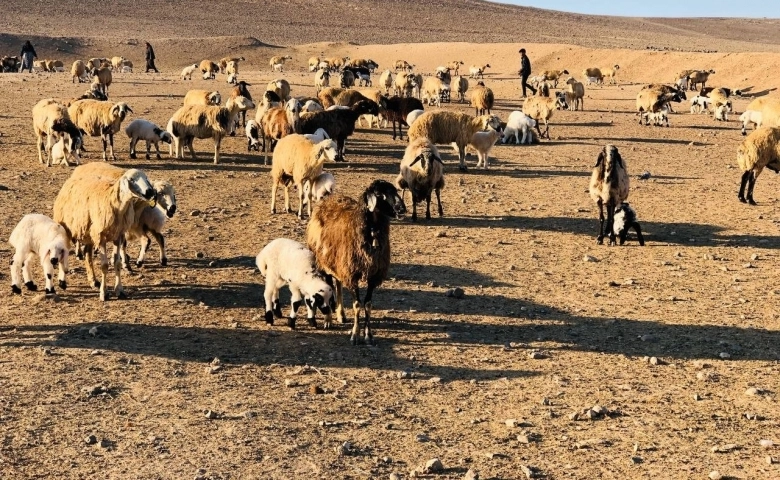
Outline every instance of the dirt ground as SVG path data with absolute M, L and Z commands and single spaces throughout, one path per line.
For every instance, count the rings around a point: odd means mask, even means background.
M 567 67 L 576 75 L 587 63 L 625 65 L 619 85 L 588 88 L 584 112 L 557 111 L 551 122 L 552 140 L 531 146 L 496 145 L 490 169 L 459 173 L 452 150 L 444 146 L 447 185 L 443 192 L 444 217 L 413 223 L 409 218 L 393 223 L 391 277 L 374 293 L 377 347 L 349 346 L 347 327 L 326 331 L 264 324 L 261 279 L 253 258 L 268 241 L 282 236 L 303 241 L 306 223 L 289 214 L 270 215 L 270 171 L 239 135 L 223 142 L 223 163 L 213 165 L 211 140 L 197 141 L 198 161 L 129 160 L 124 134 L 117 135 L 118 166 L 142 168 L 153 179 L 170 179 L 176 187 L 179 213 L 167 224 L 169 266 L 160 267 L 155 246 L 145 267 L 124 278 L 130 299 L 101 302 L 86 283 L 84 264 L 72 256 L 69 288 L 52 301 L 26 291 L 22 296 L 0 295 L 0 478 L 233 479 L 387 478 L 394 472 L 405 478 L 431 458 L 440 458 L 445 470 L 429 478 L 462 478 L 471 467 L 484 479 L 523 479 L 527 467 L 550 479 L 704 479 L 715 469 L 727 479 L 780 479 L 780 449 L 762 447 L 760 440 L 779 442 L 780 290 L 776 288 L 780 247 L 777 178 L 770 171 L 758 178 L 755 208 L 736 201 L 740 173 L 734 157 L 742 138 L 737 118 L 750 99 L 738 99 L 729 123 L 688 113 L 687 102 L 675 107 L 671 128 L 639 126 L 633 100 L 642 83 L 671 80 L 668 74 L 692 64 L 714 67 L 717 86 L 748 87 L 760 95 L 771 91 L 779 57 L 772 53 L 707 54 L 606 50 L 542 44 L 529 47 L 536 69 Z M 24 213 L 51 213 L 53 200 L 71 169 L 38 164 L 29 110 L 41 97 L 72 98 L 87 87 L 71 84 L 67 74 L 0 75 L 0 200 L 0 238 L 6 239 Z M 496 92 L 498 116 L 520 108 L 515 44 L 377 45 L 318 44 L 289 47 L 297 54 L 287 73 L 295 95 L 313 95 L 311 76 L 302 66 L 308 54 L 323 52 L 375 58 L 384 66 L 395 57 L 410 59 L 424 73 L 451 58 L 492 63 L 484 81 Z M 633 237 L 622 247 L 597 246 L 598 214 L 587 193 L 590 170 L 605 143 L 617 145 L 631 174 L 630 202 L 638 212 L 647 244 L 640 248 Z M 128 102 L 136 114 L 164 126 L 189 88 L 229 89 L 224 80 L 180 82 L 178 70 L 201 56 L 194 50 L 173 59 L 169 52 L 162 75 L 116 74 L 110 98 Z M 347 163 L 327 165 L 342 193 L 358 196 L 373 179 L 394 180 L 406 141 L 393 141 L 389 129 L 360 129 L 347 143 Z M 271 78 L 264 50 L 254 50 L 241 75 L 257 98 Z M 86 161 L 100 161 L 99 140 L 88 138 Z M 13 253 L 4 241 L 0 255 L 5 266 Z M 455 286 L 465 290 L 462 300 L 445 296 Z M 455 102 L 442 108 L 473 112 Z M 596 405 L 605 410 L 599 415 L 584 412 Z M 7 266 L 0 278 L 10 284 Z

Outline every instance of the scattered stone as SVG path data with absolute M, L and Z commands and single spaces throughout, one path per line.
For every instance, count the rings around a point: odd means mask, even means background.
M 760 443 L 761 447 L 766 448 L 772 448 L 774 444 L 772 440 L 765 439 L 761 439 L 759 443 Z
M 709 472 L 708 478 L 711 480 L 722 480 L 723 478 L 723 476 L 716 470 Z
M 748 396 L 756 396 L 762 394 L 761 390 L 755 387 L 750 387 L 745 391 L 745 395 Z
M 107 439 L 101 439 L 100 443 L 100 447 L 104 449 L 108 449 L 113 446 L 113 442 Z
M 95 435 L 88 435 L 84 440 L 87 445 L 93 445 L 97 443 L 97 439 Z
M 536 351 L 531 351 L 533 352 L 529 352 L 528 357 L 531 359 L 544 359 L 548 358 L 547 355 L 543 354 L 542 352 Z
M 703 398 L 698 394 L 694 394 L 693 397 L 694 401 L 699 401 Z
M 775 463 L 779 463 L 777 459 L 772 457 L 773 456 L 767 456 L 766 459 L 767 464 L 771 465 Z
M 109 389 L 103 385 L 93 385 L 95 386 L 83 387 L 82 392 L 91 397 L 95 396 L 102 395 L 109 393 Z
M 388 464 L 392 463 L 392 458 L 388 456 L 385 456 L 381 458 L 382 463 Z
M 190 216 L 195 217 L 201 215 L 201 211 L 196 209 L 190 212 Z
M 643 461 L 642 457 L 636 456 L 632 456 L 631 458 L 631 462 L 636 465 L 636 464 L 640 464 L 644 462 Z
M 394 472 L 390 474 L 389 479 L 390 480 L 401 480 L 401 476 L 398 474 Z
M 211 410 L 206 410 L 206 412 L 204 414 L 207 419 L 216 419 L 218 415 L 217 414 L 217 413 Z
M 312 395 L 324 394 L 325 393 L 323 389 L 319 386 L 314 384 L 309 385 L 309 393 Z
M 647 171 L 643 171 L 639 176 L 639 180 L 648 180 L 650 177 L 651 179 L 651 172 Z
M 437 458 L 430 459 L 432 460 L 427 461 L 423 470 L 423 474 L 430 474 L 439 473 L 443 471 L 444 467 L 441 461 Z
M 345 456 L 351 454 L 353 450 L 352 444 L 350 442 L 346 441 L 345 442 L 339 445 L 335 448 L 337 455 L 341 456 Z
M 752 254 L 754 255 L 751 255 L 750 259 L 753 261 L 757 261 L 759 258 L 760 257 L 756 254 Z
M 515 419 L 509 419 L 505 420 L 505 425 L 510 428 L 516 428 L 518 425 L 518 421 Z
M 196 258 L 200 258 L 198 259 L 204 258 L 204 256 L 205 256 L 203 252 L 196 252 Z
M 647 334 L 640 336 L 640 340 L 644 342 L 653 342 L 657 341 L 657 336 L 650 334 Z
M 598 259 L 595 257 L 590 255 L 586 255 L 583 257 L 583 261 L 587 263 L 593 263 L 598 262 Z
M 447 290 L 446 295 L 447 297 L 452 298 L 460 299 L 464 297 L 465 293 L 463 289 L 458 287 L 455 288 Z
M 721 352 L 720 354 L 719 352 L 719 357 L 722 359 L 728 359 L 732 356 L 727 352 Z
M 520 466 L 521 470 L 528 480 L 541 477 L 541 473 L 539 469 L 535 467 L 531 466 L 522 465 Z
M 90 328 L 88 332 L 90 335 L 94 337 L 95 336 L 98 334 L 98 327 L 94 326 L 95 327 Z
M 568 417 L 570 420 L 575 421 L 579 420 L 579 413 L 577 412 L 572 412 Z
M 210 374 L 215 374 L 221 371 L 224 368 L 220 365 L 211 365 L 207 368 L 207 372 Z
M 652 365 L 664 365 L 666 362 L 656 357 L 650 357 L 649 362 Z
M 435 233 L 435 238 L 443 238 L 447 236 L 447 234 L 445 230 L 440 230 Z
M 256 417 L 257 415 L 255 412 L 251 411 L 246 411 L 243 413 L 243 417 L 246 419 L 251 419 Z
M 407 371 L 396 372 L 398 373 L 396 375 L 398 379 L 406 379 L 411 377 L 411 373 Z
M 429 440 L 429 438 L 427 434 L 420 434 L 416 435 L 416 441 L 421 443 L 428 442 Z
M 430 383 L 434 383 L 435 384 L 443 382 L 441 381 L 443 380 L 439 377 L 431 377 L 429 380 Z
M 284 384 L 286 387 L 291 388 L 297 386 L 297 384 L 294 380 L 290 379 L 285 379 Z
M 90 352 L 90 356 L 97 356 L 102 355 L 103 352 L 100 350 L 94 350 Z
M 464 477 L 463 476 L 463 480 L 479 480 L 479 475 L 477 471 L 472 468 L 470 468 L 466 473 Z
M 714 453 L 730 453 L 736 450 L 739 450 L 740 448 L 738 445 L 734 444 L 724 444 L 726 445 L 715 446 L 711 448 L 711 452 Z

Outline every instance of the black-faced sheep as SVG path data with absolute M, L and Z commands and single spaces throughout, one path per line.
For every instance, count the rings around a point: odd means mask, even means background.
M 330 77 L 330 73 L 325 69 L 319 69 L 315 74 L 314 83 L 318 94 L 324 88 L 329 87 Z
M 146 160 L 150 159 L 150 149 L 153 144 L 156 149 L 157 159 L 161 159 L 159 142 L 170 144 L 173 142 L 172 135 L 152 122 L 144 119 L 137 119 L 130 122 L 124 130 L 130 139 L 130 159 L 136 159 L 136 145 L 139 140 L 144 140 L 146 143 Z
M 252 85 L 244 81 L 238 81 L 235 85 L 231 90 L 230 97 L 235 100 L 238 97 L 243 97 L 249 100 L 250 102 L 253 101 L 252 97 L 247 87 Z M 242 124 L 245 128 L 246 124 L 246 114 L 247 108 L 254 108 L 254 103 L 253 102 L 251 106 L 245 103 L 244 107 L 239 107 L 238 113 L 240 113 L 242 120 Z M 238 126 L 238 119 L 236 116 L 235 126 Z
M 68 109 L 70 117 L 75 125 L 87 134 L 94 137 L 101 136 L 103 148 L 103 161 L 108 160 L 106 151 L 109 147 L 111 160 L 117 160 L 114 152 L 113 137 L 120 130 L 122 122 L 128 114 L 134 111 L 124 102 L 112 104 L 108 102 L 87 99 L 74 102 Z
M 440 193 L 445 184 L 443 173 L 443 164 L 437 148 L 426 138 L 420 138 L 408 144 L 400 166 L 400 172 L 396 180 L 395 185 L 402 190 L 402 197 L 406 190 L 410 190 L 412 195 L 412 221 L 417 221 L 417 203 L 426 200 L 426 220 L 431 218 L 430 211 L 431 193 L 435 191 L 438 207 L 439 216 L 443 217 L 443 210 L 440 197 Z
M 616 146 L 607 144 L 600 153 L 591 175 L 589 190 L 591 198 L 599 206 L 600 220 L 600 226 L 597 238 L 598 244 L 603 244 L 604 237 L 609 233 L 611 246 L 616 244 L 616 237 L 614 229 L 614 215 L 616 207 L 627 199 L 629 192 L 629 179 L 627 171 L 627 167 Z M 607 212 L 606 223 L 604 213 L 605 207 Z
M 335 303 L 332 288 L 316 270 L 314 255 L 308 247 L 294 240 L 279 237 L 266 245 L 256 257 L 256 266 L 265 279 L 264 299 L 265 303 L 265 319 L 267 324 L 273 324 L 274 317 L 282 318 L 281 306 L 279 300 L 279 290 L 287 284 L 291 292 L 291 309 L 287 324 L 289 328 L 295 329 L 297 311 L 303 303 L 306 307 L 308 324 L 316 329 L 315 312 L 318 307 L 324 315 L 330 315 Z
M 337 142 L 338 148 L 338 154 L 335 161 L 344 161 L 344 147 L 346 139 L 354 133 L 355 123 L 360 116 L 365 114 L 378 115 L 379 111 L 378 105 L 374 102 L 370 100 L 361 100 L 348 109 L 340 109 L 328 111 L 309 113 L 301 115 L 301 133 L 310 134 L 321 128 L 325 130 L 331 138 Z
M 36 143 L 40 162 L 44 164 L 43 153 L 45 149 L 47 160 L 47 166 L 51 166 L 51 152 L 53 145 L 62 139 L 64 148 L 68 155 L 73 156 L 78 162 L 83 143 L 82 133 L 70 118 L 67 108 L 53 99 L 43 99 L 33 107 L 32 112 L 34 131 L 36 135 Z
M 21 295 L 20 273 L 23 278 L 25 287 L 31 291 L 37 291 L 37 287 L 32 280 L 30 269 L 33 258 L 38 257 L 45 275 L 45 295 L 53 295 L 55 291 L 53 281 L 55 268 L 59 269 L 58 280 L 59 286 L 63 290 L 67 288 L 65 275 L 68 269 L 68 263 L 70 244 L 69 238 L 64 228 L 45 215 L 37 214 L 29 214 L 24 216 L 11 233 L 9 242 L 15 251 L 11 264 L 12 293 Z
M 336 316 L 343 323 L 345 319 L 342 293 L 344 286 L 353 292 L 353 326 L 350 339 L 353 345 L 357 343 L 360 332 L 359 320 L 361 307 L 365 309 L 365 332 L 363 336 L 366 343 L 373 344 L 373 336 L 370 325 L 373 292 L 386 278 L 391 259 L 390 240 L 390 219 L 404 214 L 407 210 L 394 185 L 382 180 L 375 180 L 364 192 L 359 201 L 342 195 L 331 195 L 320 202 L 315 208 L 307 227 L 307 244 L 314 253 L 318 268 L 333 278 L 336 290 Z M 359 287 L 363 283 L 367 284 L 366 297 L 361 301 Z M 325 328 L 331 327 L 331 315 L 326 315 Z
M 763 126 L 753 131 L 742 143 L 738 149 L 737 156 L 737 163 L 743 172 L 738 197 L 741 202 L 756 205 L 753 196 L 753 192 L 757 178 L 765 167 L 780 174 L 780 128 Z M 744 194 L 747 185 L 747 195 Z

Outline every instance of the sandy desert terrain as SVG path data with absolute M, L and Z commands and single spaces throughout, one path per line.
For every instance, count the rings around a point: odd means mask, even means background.
M 172 25 L 172 12 L 138 19 L 130 2 L 80 2 L 64 9 L 65 20 L 93 13 L 108 18 L 96 31 L 45 16 L 49 0 L 18 9 L 0 6 L 9 33 L 0 36 L 1 53 L 15 54 L 29 33 L 43 59 L 124 55 L 143 65 L 142 40 L 154 43 L 162 74 L 116 74 L 109 95 L 132 106 L 135 115 L 165 125 L 190 88 L 229 90 L 224 78 L 183 82 L 177 76 L 183 65 L 233 54 L 246 56 L 241 75 L 256 98 L 276 76 L 266 62 L 272 54 L 292 54 L 284 74 L 297 96 L 315 94 L 305 60 L 313 54 L 374 58 L 382 69 L 402 57 L 427 74 L 448 60 L 491 65 L 483 81 L 495 91 L 499 117 L 521 108 L 517 49 L 527 47 L 535 70 L 568 68 L 577 78 L 584 67 L 620 64 L 619 85 L 587 88 L 583 112 L 557 111 L 551 121 L 552 140 L 530 146 L 496 145 L 491 169 L 459 172 L 452 149 L 443 147 L 447 187 L 443 190 L 444 218 L 393 221 L 391 275 L 374 295 L 377 347 L 349 346 L 347 326 L 328 331 L 263 322 L 262 280 L 253 257 L 274 237 L 303 240 L 306 224 L 290 214 L 270 215 L 270 171 L 239 135 L 223 142 L 223 163 L 213 165 L 211 140 L 195 141 L 198 160 L 129 160 L 125 135 L 117 135 L 118 166 L 142 168 L 152 179 L 170 179 L 176 187 L 179 213 L 167 224 L 169 266 L 160 267 L 155 246 L 145 267 L 124 277 L 129 298 L 101 303 L 86 282 L 83 262 L 72 257 L 68 289 L 52 300 L 35 293 L 0 293 L 0 478 L 222 479 L 405 478 L 433 457 L 442 460 L 444 471 L 423 478 L 460 479 L 472 468 L 483 479 L 524 479 L 529 468 L 548 479 L 705 479 L 713 471 L 734 479 L 780 479 L 780 362 L 780 290 L 775 285 L 780 265 L 780 198 L 773 172 L 758 177 L 755 208 L 736 201 L 740 173 L 734 157 L 742 138 L 737 119 L 751 98 L 738 98 L 730 122 L 716 122 L 711 115 L 691 115 L 683 102 L 667 128 L 640 126 L 635 115 L 635 95 L 644 83 L 669 81 L 682 68 L 714 68 L 711 85 L 743 89 L 749 95 L 775 95 L 780 54 L 775 20 L 675 19 L 628 19 L 582 16 L 469 1 L 334 2 L 342 11 L 327 28 L 307 2 L 221 2 L 217 12 L 202 13 L 215 2 L 189 2 L 187 27 Z M 38 164 L 29 110 L 40 98 L 73 98 L 87 87 L 71 83 L 68 73 L 0 74 L 0 196 L 1 280 L 8 286 L 9 233 L 26 212 L 51 213 L 53 200 L 72 169 Z M 606 142 L 618 146 L 631 174 L 630 202 L 638 212 L 648 245 L 597 246 L 598 212 L 586 192 L 591 168 Z M 347 163 L 328 164 L 340 192 L 357 197 L 373 179 L 394 180 L 406 141 L 393 141 L 390 129 L 359 128 L 347 142 Z M 544 36 L 530 35 L 512 19 L 523 15 L 553 23 Z M 283 12 L 284 21 L 261 23 L 258 16 L 225 14 L 240 9 Z M 85 161 L 100 161 L 100 140 L 87 138 Z M 582 412 L 597 405 L 607 412 L 591 420 Z M 440 108 L 474 113 L 467 105 L 455 102 Z M 495 11 L 489 35 L 480 15 Z M 462 300 L 445 296 L 455 286 L 465 290 Z M 157 1 L 152 6 L 165 11 L 171 3 Z M 648 52 L 646 44 L 674 49 Z M 416 14 L 427 21 L 408 26 Z

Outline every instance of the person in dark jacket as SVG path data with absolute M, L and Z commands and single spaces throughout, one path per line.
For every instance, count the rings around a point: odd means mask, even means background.
M 156 67 L 154 62 L 156 57 L 155 56 L 154 51 L 150 43 L 146 42 L 146 73 L 152 70 L 156 73 L 160 73 Z
M 530 85 L 527 84 L 527 80 L 531 74 L 531 65 L 529 60 L 526 54 L 526 50 L 523 48 L 519 50 L 521 58 L 521 63 L 519 72 L 518 72 L 521 77 L 522 92 L 523 98 L 526 98 L 526 88 L 530 89 L 534 95 L 536 93 L 536 89 Z
M 19 72 L 23 72 L 26 68 L 32 74 L 33 62 L 37 57 L 37 53 L 29 40 L 23 45 L 20 55 L 22 59 L 22 66 Z

